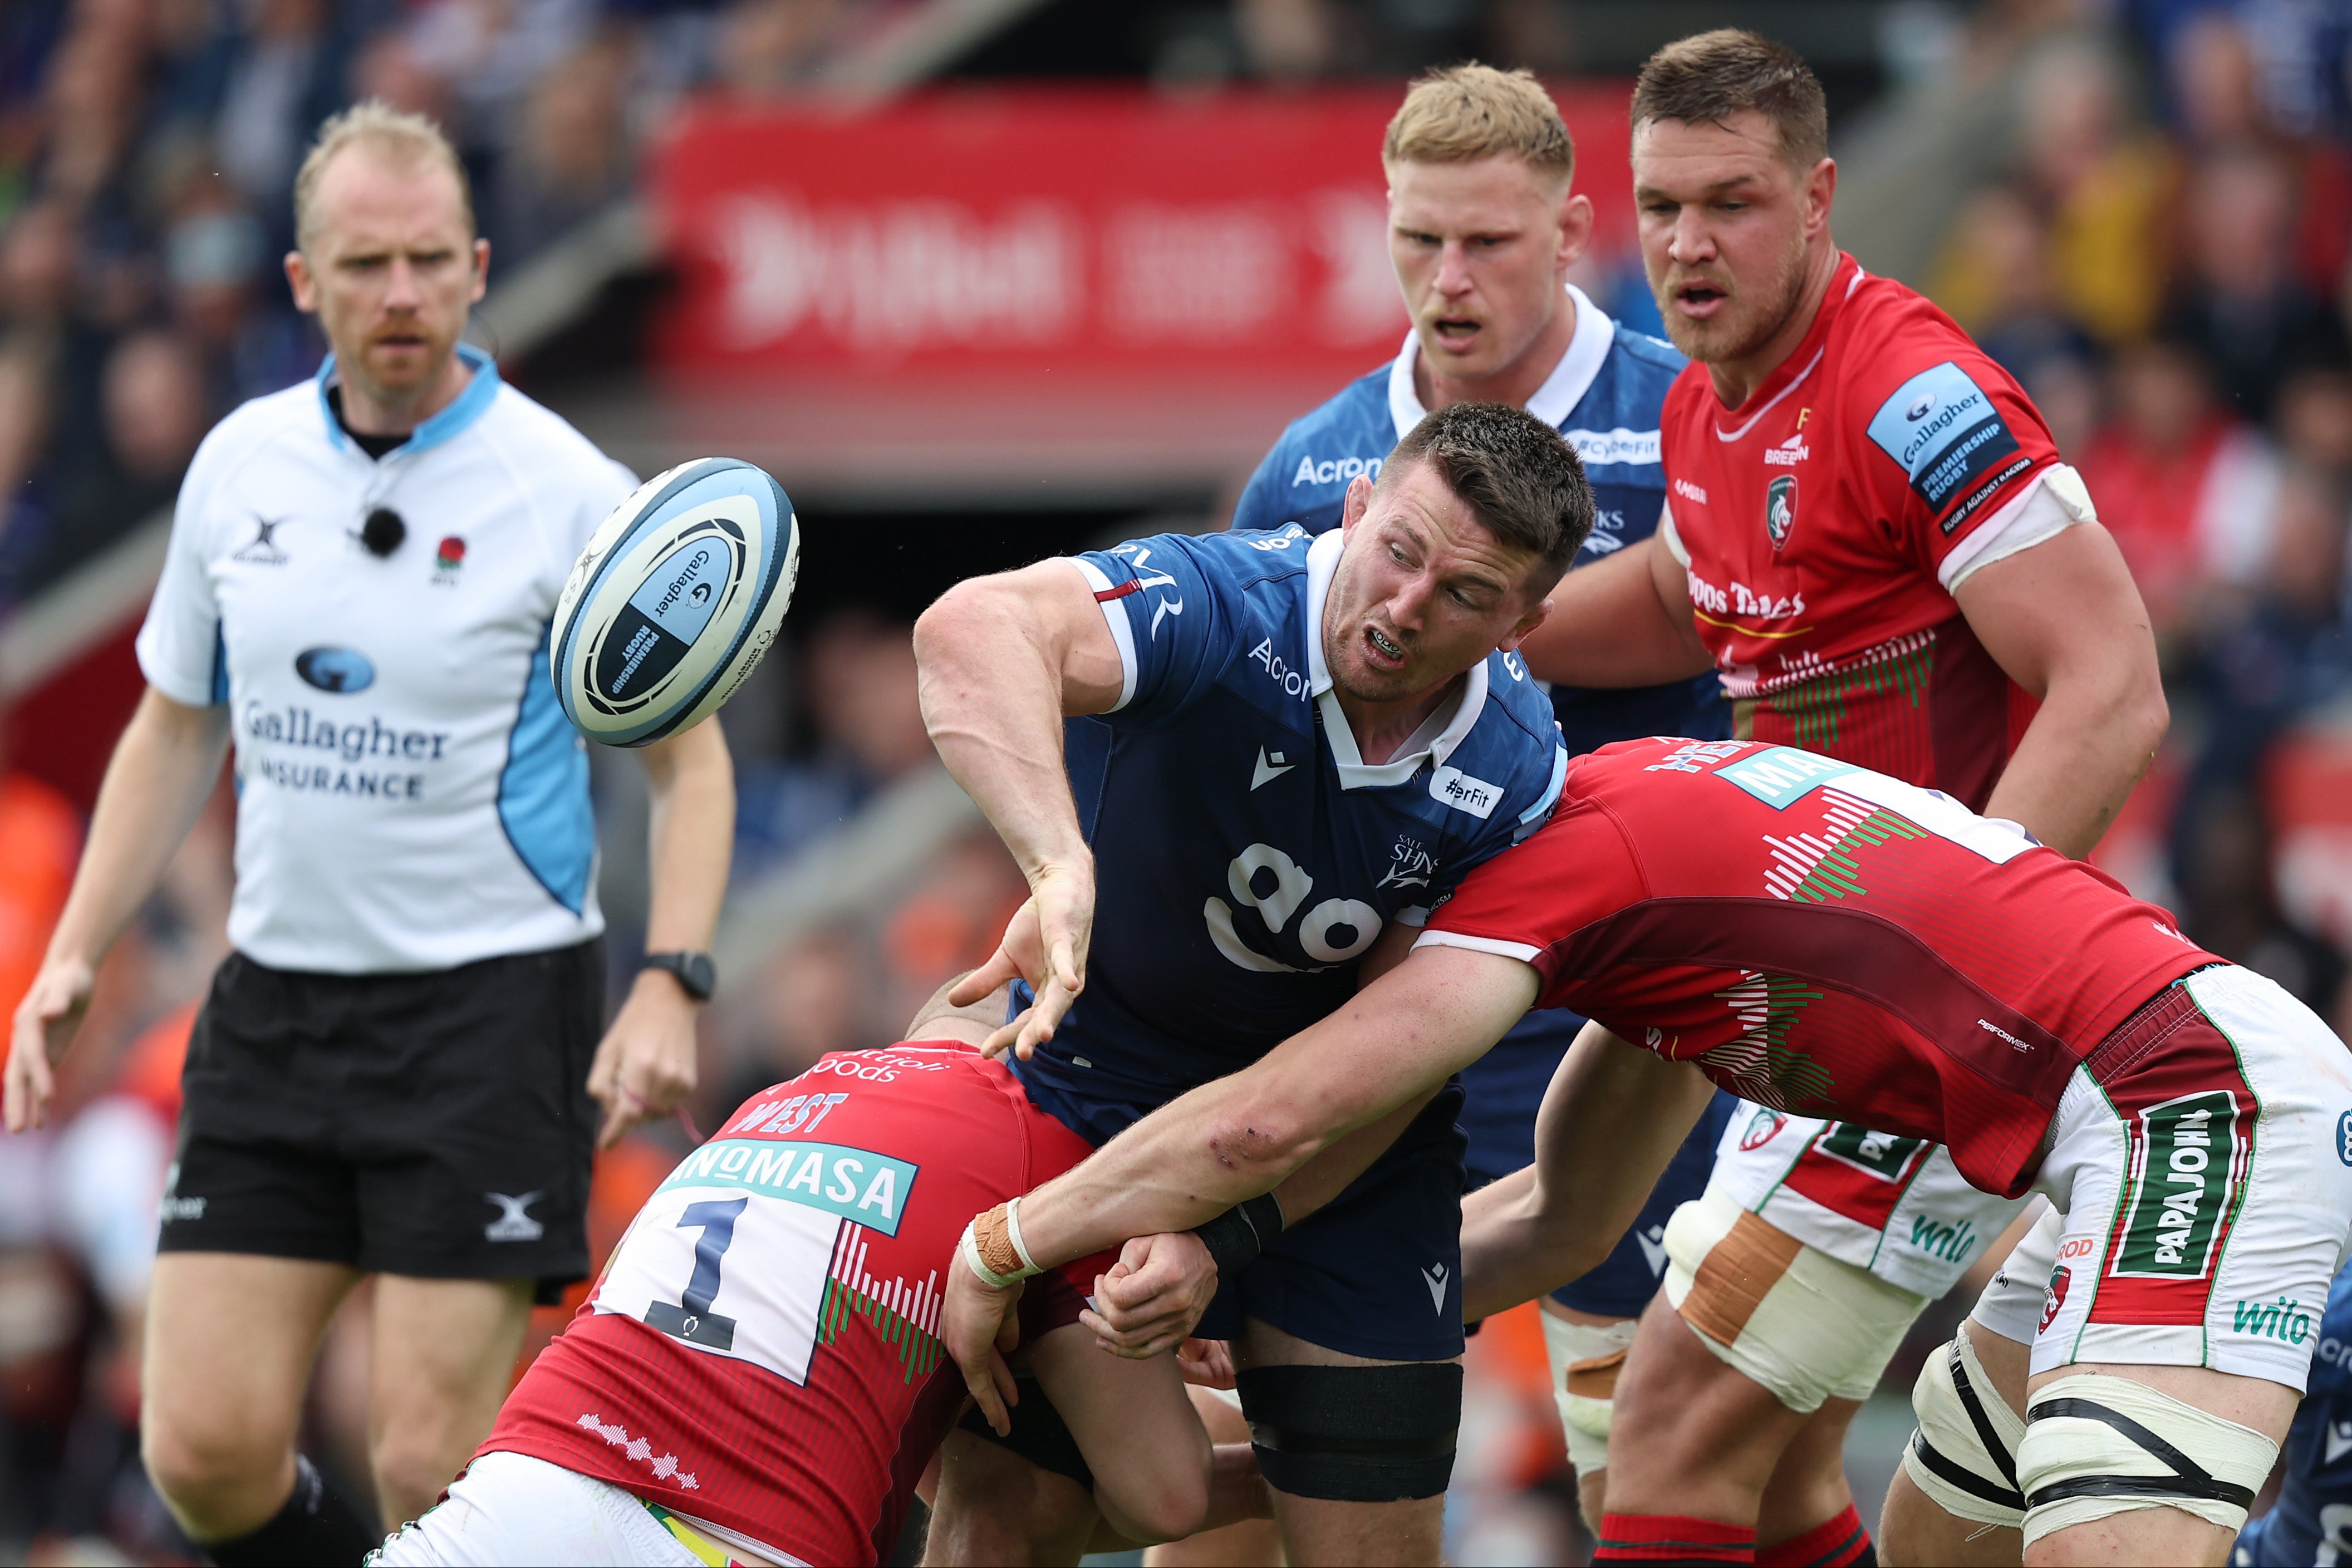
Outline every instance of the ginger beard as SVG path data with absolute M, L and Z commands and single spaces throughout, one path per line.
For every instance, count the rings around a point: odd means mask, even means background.
M 1645 270 L 1670 340 L 1687 358 L 1704 364 L 1738 361 L 1763 349 L 1799 308 L 1806 282 L 1808 246 L 1802 226 L 1794 226 L 1769 277 L 1745 285 L 1719 263 L 1685 268 L 1666 258 L 1661 267 L 1645 247 Z M 1693 290 L 1702 298 L 1710 291 L 1722 301 L 1709 316 L 1695 319 L 1681 308 L 1684 298 Z

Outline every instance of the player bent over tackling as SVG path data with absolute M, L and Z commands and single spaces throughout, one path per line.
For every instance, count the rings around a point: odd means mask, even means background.
M 2336 1124 L 2352 1106 L 2352 1055 L 2315 1016 L 2263 977 L 2215 959 L 2100 874 L 1930 791 L 1790 747 L 1658 739 L 1612 747 L 1572 764 L 1550 824 L 1433 912 L 1412 956 L 1337 1012 L 1237 1074 L 1192 1092 L 1020 1204 L 1021 1257 L 982 1246 L 980 1263 L 1000 1275 L 1049 1267 L 1126 1236 L 1192 1225 L 1269 1186 L 1333 1138 L 1381 1116 L 1477 1056 L 1530 1005 L 1572 1007 L 1593 1019 L 1546 1094 L 1536 1167 L 1476 1194 L 1465 1207 L 1465 1311 L 1488 1314 L 1550 1289 L 1614 1239 L 1715 1085 L 1945 1146 L 1979 1190 L 2049 1195 L 2084 1265 L 2038 1331 L 2016 1467 L 2027 1562 L 2221 1563 L 2294 1413 L 2313 1346 L 2263 1334 L 2233 1302 L 2320 1299 L 2341 1260 L 2352 1211 L 2352 1169 L 2336 1157 Z M 1751 1561 L 1759 1475 L 1695 1471 L 1669 1504 L 1628 1508 L 1613 1471 L 1599 1561 Z M 943 1336 L 986 1405 L 996 1328 L 1010 1306 L 969 1269 L 951 1272 Z M 1776 1282 L 1769 1268 L 1722 1281 L 1728 1311 Z
M 1009 1072 L 974 1050 L 1004 1010 L 1000 992 L 983 1020 L 935 1001 L 912 1025 L 909 1040 L 880 1051 L 830 1053 L 797 1079 L 756 1094 L 670 1176 L 636 1218 L 586 1305 L 512 1391 L 488 1439 L 440 1503 L 392 1537 L 373 1560 L 384 1564 L 875 1563 L 891 1552 L 919 1479 L 966 1399 L 937 1337 L 941 1286 L 964 1218 L 1083 1158 L 1087 1144 L 1032 1105 Z M 1033 1370 L 1100 1478 L 1095 1499 L 1114 1531 L 1136 1540 L 1167 1539 L 1270 1511 L 1245 1447 L 1212 1450 L 1171 1358 L 1140 1363 L 1100 1355 L 1075 1328 L 1089 1288 L 1113 1299 L 1127 1268 L 1104 1255 L 1039 1280 L 1024 1295 L 1020 1324 Z M 1302 1213 L 1347 1184 L 1396 1131 L 1380 1126 L 1278 1196 Z

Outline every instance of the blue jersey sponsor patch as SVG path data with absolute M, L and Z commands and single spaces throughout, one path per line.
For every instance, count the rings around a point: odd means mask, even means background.
M 2020 449 L 1987 393 L 1954 362 L 1945 361 L 1906 382 L 1882 406 L 1867 426 L 1871 440 L 1904 468 L 1913 488 L 1935 513 L 1973 482 Z

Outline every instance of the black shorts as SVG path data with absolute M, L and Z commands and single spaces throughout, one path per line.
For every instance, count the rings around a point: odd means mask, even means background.
M 230 1252 L 338 1262 L 363 1270 L 431 1279 L 535 1279 L 545 1301 L 589 1271 L 586 1216 L 598 1111 L 584 1086 L 604 1023 L 602 943 L 593 940 L 569 948 L 486 959 L 447 970 L 414 974 L 344 976 L 277 970 L 235 953 L 220 967 L 190 1039 L 173 1167 L 162 1207 L 160 1250 Z

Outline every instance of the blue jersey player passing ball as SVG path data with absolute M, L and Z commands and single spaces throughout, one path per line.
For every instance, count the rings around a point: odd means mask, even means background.
M 1034 999 L 992 1043 L 1017 1045 L 1017 1071 L 1035 1103 L 1097 1144 L 1193 1087 L 1237 1070 L 1348 1001 L 1368 976 L 1402 958 L 1426 914 L 1474 868 L 1529 835 L 1548 820 L 1566 764 L 1548 700 L 1510 652 L 1545 616 L 1549 591 L 1591 528 L 1592 501 L 1579 462 L 1554 430 L 1513 407 L 1463 403 L 1429 417 L 1400 445 L 1379 478 L 1350 483 L 1339 531 L 1164 536 L 959 585 L 917 627 L 925 716 L 941 757 L 1005 838 L 1034 888 L 996 956 L 964 986 L 975 997 L 1017 974 Z M 1291 1230 L 1261 1211 L 1262 1256 L 1232 1260 L 1199 1332 L 1232 1343 L 1240 1392 L 1292 1561 L 1434 1562 L 1461 1397 L 1459 1090 L 1448 1086 L 1346 1194 Z M 1047 1496 L 1054 1455 L 1015 1426 L 1024 1464 L 964 1433 L 948 1453 L 931 1546 L 941 1561 L 994 1560 L 1005 1548 L 986 1529 L 1028 1529 L 1004 1501 Z
M 1596 525 L 1572 563 L 1580 568 L 1651 537 L 1664 507 L 1659 415 L 1667 391 L 1687 361 L 1671 344 L 1621 327 L 1565 277 L 1584 252 L 1594 223 L 1590 199 L 1571 193 L 1573 146 L 1555 105 L 1534 77 L 1473 65 L 1440 71 L 1415 84 L 1391 125 L 1382 155 L 1390 182 L 1391 252 L 1413 325 L 1396 358 L 1290 425 L 1256 470 L 1234 509 L 1234 529 L 1277 529 L 1294 524 L 1316 535 L 1338 525 L 1350 476 L 1378 474 L 1391 448 L 1431 410 L 1470 400 L 1515 403 L 1559 431 L 1581 457 L 1595 497 Z M 1664 1270 L 1664 1227 L 1676 1207 L 1703 1191 L 1732 1101 L 1725 1095 L 1697 1126 L 1633 1228 L 1606 1262 L 1546 1301 L 1545 1330 L 1572 1458 L 1596 1526 L 1613 1370 Z M 1463 1076 L 1470 1180 L 1482 1186 L 1532 1163 L 1537 1105 L 1583 1020 L 1561 1009 L 1535 1010 Z M 1660 685 L 1616 689 L 1550 688 L 1551 706 L 1570 755 L 1652 734 L 1726 738 L 1730 718 L 1713 672 Z

